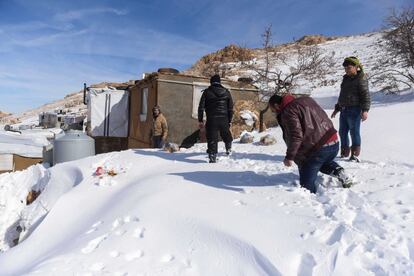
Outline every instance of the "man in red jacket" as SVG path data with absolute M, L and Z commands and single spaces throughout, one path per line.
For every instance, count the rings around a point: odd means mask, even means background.
M 287 146 L 286 155 L 284 161 L 285 166 L 292 166 L 294 161 L 298 166 L 301 186 L 306 188 L 316 194 L 318 187 L 316 180 L 318 171 L 338 178 L 344 188 L 349 188 L 352 184 L 351 178 L 346 175 L 343 167 L 333 161 L 337 154 L 339 149 L 339 145 L 337 132 L 328 116 L 322 108 L 310 97 L 306 97 L 294 98 L 292 95 L 288 94 L 284 96 L 274 95 L 269 99 L 269 106 L 272 111 L 276 113 L 278 121 L 283 133 L 283 138 Z

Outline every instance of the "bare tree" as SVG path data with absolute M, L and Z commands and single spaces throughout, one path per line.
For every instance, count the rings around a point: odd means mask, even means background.
M 274 94 L 284 94 L 300 85 L 300 80 L 304 80 L 322 83 L 326 76 L 334 66 L 333 52 L 329 55 L 324 54 L 320 48 L 316 45 L 301 45 L 297 43 L 282 47 L 275 46 L 272 41 L 272 25 L 267 27 L 262 35 L 263 57 L 260 61 L 247 61 L 244 65 L 245 69 L 253 72 L 253 82 L 260 87 L 260 94 L 259 101 L 262 102 Z M 267 108 L 260 112 L 260 130 L 263 130 L 263 116 Z
M 255 62 L 249 61 L 244 64 L 245 69 L 253 71 L 253 82 L 259 86 L 261 90 L 261 96 L 259 100 L 261 101 L 276 93 L 281 94 L 285 93 L 293 88 L 298 86 L 300 80 L 309 80 L 313 82 L 321 82 L 334 66 L 333 53 L 330 55 L 325 55 L 317 45 L 305 45 L 293 44 L 286 47 L 290 50 L 275 46 L 272 41 L 272 31 L 271 26 L 267 27 L 262 35 L 263 45 L 263 58 L 261 62 Z
M 390 14 L 384 21 L 384 38 L 386 43 L 385 48 L 387 56 L 380 59 L 377 66 L 386 67 L 388 68 L 377 74 L 372 77 L 374 83 L 383 86 L 383 90 L 390 92 L 397 92 L 401 89 L 408 88 L 412 88 L 414 84 L 414 7 L 407 7 L 400 10 L 391 10 Z
M 389 50 L 391 51 L 393 55 L 400 58 L 403 62 L 405 67 L 409 67 L 414 68 L 414 7 L 408 7 L 397 12 L 395 9 L 392 10 L 390 15 L 385 19 L 386 25 L 389 29 L 389 30 L 385 32 L 385 36 L 384 36 L 387 41 Z

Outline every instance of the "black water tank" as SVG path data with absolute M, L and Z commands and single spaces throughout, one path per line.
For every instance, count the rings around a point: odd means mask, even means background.
M 159 68 L 157 72 L 159 73 L 163 73 L 176 74 L 180 72 L 176 69 L 172 68 Z

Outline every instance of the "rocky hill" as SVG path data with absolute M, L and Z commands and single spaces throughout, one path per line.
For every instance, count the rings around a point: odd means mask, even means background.
M 370 81 L 370 88 L 372 92 L 383 90 L 388 88 L 383 84 L 379 84 L 374 82 L 372 77 L 377 75 L 388 67 L 379 65 L 378 61 L 387 55 L 383 47 L 385 43 L 382 32 L 376 32 L 359 35 L 342 37 L 328 37 L 320 35 L 308 35 L 301 38 L 294 42 L 273 46 L 270 51 L 276 55 L 281 54 L 285 57 L 284 64 L 279 61 L 275 61 L 272 69 L 281 71 L 289 69 L 289 62 L 294 62 L 298 47 L 304 48 L 317 45 L 323 54 L 331 56 L 333 60 L 333 65 L 329 73 L 323 79 L 316 82 L 311 79 L 302 79 L 298 81 L 302 84 L 300 88 L 308 93 L 313 94 L 323 93 L 327 90 L 331 90 L 339 91 L 339 87 L 343 74 L 342 62 L 344 57 L 349 56 L 356 56 L 360 59 L 364 66 L 364 70 Z M 193 75 L 209 77 L 216 72 L 221 72 L 226 78 L 236 81 L 241 77 L 248 78 L 252 78 L 256 72 L 247 69 L 242 65 L 247 63 L 254 64 L 264 64 L 265 54 L 264 49 L 260 48 L 253 49 L 241 47 L 236 45 L 230 45 L 211 54 L 202 57 L 192 66 L 182 73 Z M 69 94 L 65 98 L 19 114 L 6 116 L 2 119 L 3 123 L 11 123 L 20 122 L 41 112 L 50 110 L 66 108 L 82 114 L 86 113 L 86 107 L 83 103 L 83 93 L 80 91 Z M 124 85 L 128 83 L 115 83 L 106 82 L 93 85 L 90 87 L 98 87 Z M 393 66 L 399 66 L 397 62 Z
M 298 81 L 301 85 L 300 89 L 305 90 L 308 94 L 318 93 L 324 89 L 338 89 L 344 73 L 342 65 L 343 59 L 348 56 L 357 56 L 361 61 L 364 66 L 364 70 L 370 82 L 370 87 L 372 92 L 390 89 L 389 85 L 375 81 L 374 77 L 380 74 L 383 70 L 397 67 L 401 67 L 398 61 L 385 64 L 381 64 L 381 60 L 393 58 L 388 55 L 384 49 L 385 42 L 382 31 L 358 35 L 339 37 L 328 37 L 320 35 L 308 35 L 301 38 L 294 42 L 271 47 L 269 51 L 271 53 L 270 58 L 271 70 L 283 72 L 289 70 L 290 66 L 294 65 L 296 61 L 298 49 L 306 49 L 306 47 L 317 46 L 322 54 L 332 58 L 332 67 L 328 68 L 329 73 L 320 80 L 316 81 L 309 79 L 303 78 Z M 209 54 L 203 57 L 195 63 L 192 67 L 185 71 L 185 73 L 209 77 L 215 72 L 220 72 L 221 75 L 235 81 L 241 77 L 254 78 L 255 72 L 250 69 L 246 69 L 246 64 L 254 64 L 260 66 L 264 66 L 265 52 L 263 48 L 249 49 L 234 45 L 230 45 L 214 53 Z M 279 56 L 278 60 L 272 60 L 273 56 Z M 282 55 L 283 59 L 279 60 Z
M 0 119 L 9 115 L 11 114 L 4 112 L 0 111 Z
M 213 53 L 208 54 L 199 59 L 192 67 L 185 71 L 185 73 L 196 75 L 205 76 L 207 77 L 213 73 L 211 69 L 216 70 L 224 65 L 229 64 L 250 61 L 260 58 L 263 54 L 263 48 L 251 49 L 232 44 Z M 328 37 L 321 35 L 306 35 L 295 42 L 278 45 L 274 45 L 271 50 L 274 52 L 279 52 L 288 51 L 298 45 L 306 45 L 304 46 L 316 45 L 337 39 L 334 37 Z

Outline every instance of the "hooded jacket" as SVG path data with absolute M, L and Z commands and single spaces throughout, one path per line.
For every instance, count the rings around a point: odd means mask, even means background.
M 299 166 L 303 164 L 315 152 L 319 150 L 321 146 L 328 142 L 337 133 L 332 122 L 322 108 L 310 97 L 303 97 L 295 99 L 292 95 L 287 95 L 283 97 L 280 107 L 281 110 L 278 115 L 277 118 L 283 132 L 283 138 L 287 146 L 286 157 L 287 159 L 292 160 Z
M 206 89 L 205 89 L 200 100 L 198 110 L 198 121 L 201 122 L 203 121 L 203 116 L 204 110 L 206 113 L 207 121 L 211 120 L 222 119 L 227 119 L 230 124 L 233 114 L 233 102 L 232 97 L 229 91 L 221 85 L 217 83 L 214 83 Z

